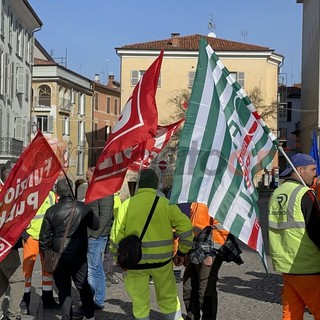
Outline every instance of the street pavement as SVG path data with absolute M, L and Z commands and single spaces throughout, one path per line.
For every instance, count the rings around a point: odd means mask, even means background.
M 282 314 L 281 301 L 281 297 L 282 279 L 280 274 L 273 272 L 270 258 L 268 255 L 269 272 L 267 275 L 259 254 L 241 243 L 242 257 L 244 264 L 240 266 L 233 263 L 224 263 L 220 270 L 218 285 L 217 284 L 219 302 L 217 320 L 272 320 L 281 319 Z M 96 311 L 95 316 L 97 320 L 102 320 L 106 319 L 117 320 L 133 319 L 131 302 L 124 288 L 121 270 L 115 269 L 119 283 L 107 288 L 105 303 L 105 310 L 100 311 Z M 60 311 L 43 310 L 41 302 L 41 280 L 40 263 L 37 261 L 32 281 L 32 299 L 30 309 L 31 315 L 23 315 L 21 319 L 26 320 L 36 319 L 43 320 L 51 320 L 61 319 Z M 261 194 L 259 201 L 260 213 L 260 220 L 262 227 L 264 236 L 264 240 L 268 253 L 267 232 L 267 206 L 270 193 Z M 150 284 L 151 298 L 151 308 L 150 319 L 163 319 L 156 303 L 154 288 Z M 177 284 L 183 313 L 185 316 L 185 310 L 182 299 L 182 282 Z M 75 309 L 80 305 L 79 298 L 77 291 L 74 288 L 73 293 Z M 304 320 L 314 319 L 306 310 Z M 55 290 L 55 295 L 57 298 L 57 293 Z

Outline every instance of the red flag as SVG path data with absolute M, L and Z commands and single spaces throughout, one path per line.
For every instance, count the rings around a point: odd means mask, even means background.
M 137 159 L 129 165 L 129 170 L 136 171 L 140 170 L 141 156 L 139 155 L 144 154 L 144 158 L 141 167 L 145 168 L 149 167 L 150 163 L 154 160 L 166 145 L 174 133 L 185 119 L 183 118 L 175 123 L 165 126 L 158 126 L 157 133 L 156 137 L 149 139 L 146 144 L 144 153 L 142 149 L 141 151 L 137 148 L 136 152 L 137 152 L 138 157 L 132 157 Z
M 136 86 L 131 96 L 128 100 L 119 119 L 115 125 L 98 160 L 91 182 L 86 193 L 86 201 L 87 203 L 114 193 L 119 190 L 122 184 L 129 165 L 132 161 L 133 150 L 142 142 L 156 135 L 158 120 L 157 108 L 155 99 L 160 71 L 163 57 L 163 49 L 159 56 L 144 74 Z
M 45 138 L 39 130 L 35 137 L 19 158 L 9 175 L 0 193 L 0 262 L 4 259 L 30 222 L 45 199 L 55 182 L 58 175 L 62 168 L 61 164 Z

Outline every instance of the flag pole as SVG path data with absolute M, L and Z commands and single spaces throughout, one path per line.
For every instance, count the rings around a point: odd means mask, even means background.
M 68 178 L 66 173 L 65 170 L 62 170 L 67 181 L 72 195 L 73 199 L 76 200 L 75 195 L 72 188 L 70 181 L 70 179 Z
M 298 172 L 295 167 L 292 163 L 287 155 L 281 146 L 278 145 L 278 149 L 286 159 L 291 167 L 298 176 L 301 182 L 305 187 L 306 185 L 304 181 Z

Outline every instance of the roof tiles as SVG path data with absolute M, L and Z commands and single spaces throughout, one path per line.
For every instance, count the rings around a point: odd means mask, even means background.
M 193 34 L 195 35 L 183 36 L 177 35 L 171 38 L 162 40 L 141 43 L 126 45 L 118 49 L 157 50 L 162 50 L 160 49 L 169 50 L 184 51 L 188 50 L 193 51 L 193 50 L 198 51 L 199 49 L 199 41 L 201 37 L 205 38 L 205 39 L 211 46 L 215 51 L 274 51 L 268 47 L 255 45 L 233 41 L 206 36 L 198 34 Z

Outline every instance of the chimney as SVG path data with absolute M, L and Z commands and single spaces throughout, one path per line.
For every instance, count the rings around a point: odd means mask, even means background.
M 180 38 L 180 33 L 171 33 L 171 42 L 173 47 L 179 47 L 180 41 L 179 36 Z
M 115 76 L 113 74 L 109 74 L 108 78 L 108 82 L 107 86 L 109 87 L 113 87 L 113 83 Z
M 98 73 L 96 74 L 95 75 L 95 79 L 94 77 L 95 82 L 101 83 L 100 82 L 100 77 Z

